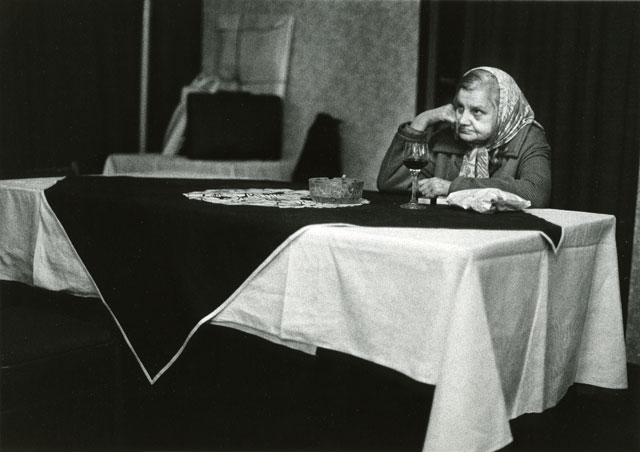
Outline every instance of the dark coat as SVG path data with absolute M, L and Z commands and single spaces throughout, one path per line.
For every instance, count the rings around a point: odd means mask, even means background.
M 501 156 L 498 162 L 491 162 L 489 169 L 490 177 L 477 179 L 458 176 L 464 155 L 469 149 L 465 143 L 455 139 L 451 127 L 434 132 L 431 128 L 424 132 L 419 132 L 404 123 L 399 128 L 384 158 L 378 175 L 377 184 L 379 190 L 387 192 L 405 192 L 411 188 L 411 178 L 409 170 L 403 165 L 402 150 L 405 142 L 427 140 L 433 155 L 430 162 L 421 172 L 421 178 L 436 177 L 451 181 L 449 193 L 466 189 L 483 188 L 497 188 L 517 195 L 530 201 L 533 207 L 548 207 L 551 189 L 551 153 L 543 129 L 535 123 L 522 128 L 513 139 L 496 152 Z

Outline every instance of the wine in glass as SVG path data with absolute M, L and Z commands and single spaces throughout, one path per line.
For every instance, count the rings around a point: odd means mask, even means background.
M 410 170 L 412 177 L 412 183 L 411 198 L 410 202 L 401 205 L 400 207 L 407 209 L 425 209 L 426 206 L 419 204 L 417 200 L 417 191 L 418 175 L 421 169 L 425 167 L 428 163 L 428 145 L 423 142 L 407 142 L 404 147 L 403 154 L 403 164 Z

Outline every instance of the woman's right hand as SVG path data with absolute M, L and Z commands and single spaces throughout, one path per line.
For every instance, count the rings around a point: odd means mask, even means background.
M 429 127 L 438 123 L 443 122 L 450 124 L 454 124 L 456 119 L 453 104 L 447 104 L 430 110 L 424 111 L 414 118 L 410 126 L 416 130 L 423 131 Z

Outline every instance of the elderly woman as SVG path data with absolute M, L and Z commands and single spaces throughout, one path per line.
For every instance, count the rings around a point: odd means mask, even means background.
M 454 191 L 478 188 L 497 188 L 517 195 L 530 201 L 533 207 L 548 207 L 551 187 L 550 150 L 542 127 L 534 119 L 534 113 L 513 78 L 499 69 L 488 67 L 479 67 L 465 73 L 458 85 L 453 103 L 420 113 L 412 122 L 401 124 L 380 167 L 377 183 L 379 191 L 404 192 L 411 186 L 410 172 L 404 167 L 402 152 L 405 143 L 426 141 L 431 151 L 430 162 L 421 172 L 418 188 L 421 195 L 427 197 L 445 196 Z

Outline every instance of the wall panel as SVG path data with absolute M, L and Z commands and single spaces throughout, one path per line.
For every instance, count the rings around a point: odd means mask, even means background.
M 218 13 L 253 13 L 294 14 L 295 20 L 288 88 L 285 101 L 283 156 L 294 168 L 309 128 L 318 113 L 325 112 L 341 120 L 342 156 L 342 171 L 350 176 L 363 178 L 368 189 L 374 189 L 379 165 L 399 123 L 410 120 L 415 114 L 420 4 L 417 0 L 204 0 L 203 27 L 203 70 L 212 70 L 212 42 L 208 33 Z

